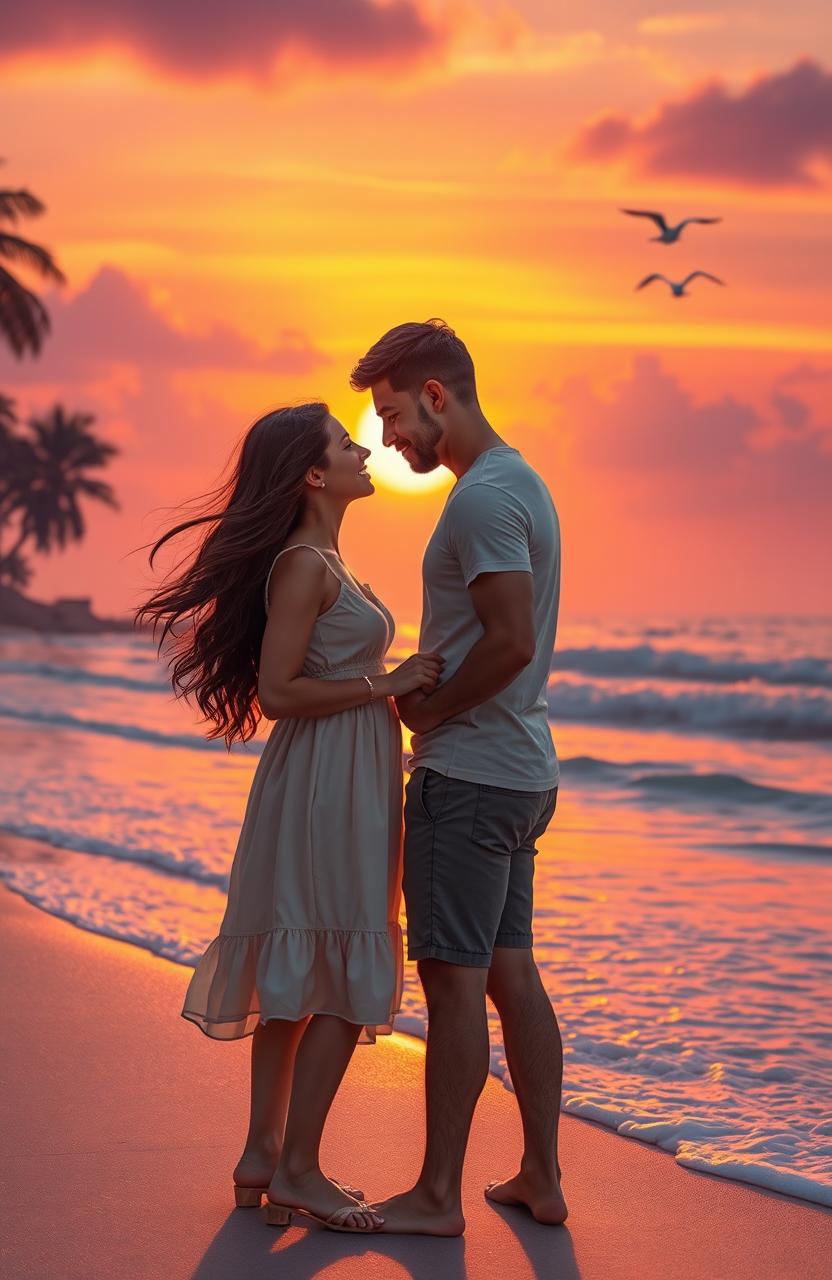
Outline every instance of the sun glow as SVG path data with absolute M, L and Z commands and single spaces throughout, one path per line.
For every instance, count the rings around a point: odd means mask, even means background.
M 372 479 L 386 489 L 413 495 L 433 492 L 451 486 L 454 477 L 442 466 L 427 474 L 419 474 L 412 471 L 403 457 L 392 448 L 384 448 L 381 439 L 381 423 L 371 402 L 361 414 L 356 425 L 355 437 L 360 444 L 373 450 L 367 463 L 367 467 Z

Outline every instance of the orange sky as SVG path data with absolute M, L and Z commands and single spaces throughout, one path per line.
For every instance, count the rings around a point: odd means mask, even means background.
M 0 355 L 0 390 L 16 395 L 23 414 L 55 403 L 96 413 L 99 430 L 123 450 L 109 474 L 123 505 L 120 514 L 89 509 L 89 536 L 81 547 L 39 561 L 33 588 L 39 595 L 90 594 L 101 612 L 129 609 L 147 578 L 141 556 L 128 554 L 165 522 L 161 510 L 211 486 L 239 435 L 264 409 L 286 401 L 322 396 L 351 429 L 366 403 L 347 388 L 353 360 L 392 323 L 439 314 L 456 327 L 476 358 L 482 404 L 493 423 L 547 477 L 564 530 L 563 610 L 581 614 L 827 611 L 832 435 L 829 214 L 832 203 L 832 66 L 825 4 L 700 7 L 594 0 L 574 12 L 546 4 L 348 0 L 262 7 L 208 5 L 49 0 L 36 23 L 21 9 L 0 43 L 7 186 L 27 185 L 47 203 L 48 214 L 23 232 L 53 248 L 70 284 L 48 298 L 54 331 L 39 361 Z M 420 551 L 444 497 L 395 494 L 382 490 L 346 515 L 344 545 L 349 558 L 404 621 L 418 616 Z M 691 227 L 677 246 L 651 245 L 652 224 L 620 215 L 619 205 L 724 217 L 717 227 Z M 695 267 L 715 273 L 728 287 L 695 280 L 688 298 L 675 301 L 660 283 L 636 294 L 632 286 L 651 270 L 679 278 Z

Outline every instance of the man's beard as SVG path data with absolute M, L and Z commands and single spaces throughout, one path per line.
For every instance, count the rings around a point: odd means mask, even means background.
M 442 429 L 438 422 L 429 414 L 419 400 L 416 405 L 419 422 L 425 429 L 424 438 L 417 443 L 412 441 L 410 447 L 411 457 L 408 461 L 412 471 L 419 473 L 427 473 L 433 471 L 439 464 L 439 459 L 434 447 L 442 437 Z

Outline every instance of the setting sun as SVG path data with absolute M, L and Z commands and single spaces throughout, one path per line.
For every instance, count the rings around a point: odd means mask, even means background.
M 428 474 L 420 474 L 413 472 L 402 456 L 392 448 L 385 448 L 381 441 L 381 423 L 371 402 L 361 413 L 356 426 L 355 437 L 360 444 L 373 450 L 367 465 L 372 479 L 386 489 L 398 492 L 417 495 L 434 492 L 452 486 L 452 476 L 446 469 L 440 467 Z

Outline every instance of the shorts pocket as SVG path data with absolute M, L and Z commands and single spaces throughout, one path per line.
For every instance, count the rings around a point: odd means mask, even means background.
M 423 767 L 420 771 L 421 776 L 413 780 L 415 791 L 415 797 L 422 814 L 430 823 L 434 823 L 441 814 L 448 782 L 447 777 L 431 769 Z
M 496 853 L 510 855 L 525 843 L 539 811 L 540 796 L 535 792 L 526 793 L 493 786 L 479 785 L 472 832 L 472 841 Z

